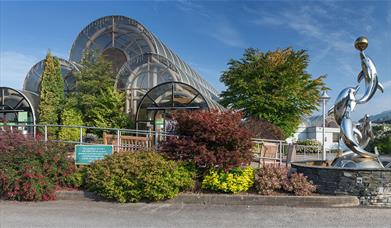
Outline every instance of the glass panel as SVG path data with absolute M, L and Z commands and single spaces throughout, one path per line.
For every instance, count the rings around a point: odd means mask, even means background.
M 147 93 L 153 99 L 154 99 L 159 105 L 161 101 L 166 102 L 163 100 L 168 99 L 165 97 L 168 97 L 171 101 L 172 87 L 172 83 L 167 83 L 169 84 L 163 84 L 156 87 Z
M 182 84 L 175 84 L 174 101 L 174 106 L 181 107 L 189 106 L 187 105 L 193 100 L 196 95 L 197 97 L 198 92 L 190 87 L 186 85 Z
M 77 38 L 71 50 L 70 56 L 70 60 L 76 62 L 80 62 L 82 57 L 83 52 L 86 44 L 88 40 L 88 39 L 84 34 L 80 33 L 80 34 Z
M 155 99 L 155 102 L 161 107 L 172 107 L 172 93 L 171 89 L 163 92 L 162 90 L 162 94 Z
M 149 107 L 156 107 L 156 106 L 155 102 L 150 99 L 149 96 L 146 96 L 143 101 L 141 105 L 140 104 L 140 109 L 147 109 Z
M 198 107 L 202 109 L 206 109 L 208 108 L 208 104 L 207 103 L 201 96 L 197 96 L 188 106 L 193 107 Z

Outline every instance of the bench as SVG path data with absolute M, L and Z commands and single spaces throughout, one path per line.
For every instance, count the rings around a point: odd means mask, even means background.
M 118 149 L 117 136 L 117 135 L 108 134 L 104 133 L 103 136 L 103 140 L 104 144 L 109 145 L 113 145 L 114 148 L 117 148 L 113 151 L 120 152 L 129 152 L 148 149 L 151 147 L 152 143 L 150 138 L 141 136 L 120 136 L 120 140 L 119 147 Z
M 260 145 L 257 145 L 257 148 L 255 148 L 255 155 L 253 159 L 254 162 L 258 162 L 260 167 L 263 165 L 268 164 L 276 164 L 279 162 L 278 153 L 279 148 L 279 144 L 275 143 L 264 142 Z

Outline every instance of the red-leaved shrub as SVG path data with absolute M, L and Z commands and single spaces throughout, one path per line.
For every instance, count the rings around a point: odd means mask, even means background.
M 286 182 L 283 186 L 284 191 L 292 192 L 296 195 L 301 196 L 306 196 L 310 195 L 314 192 L 316 191 L 316 187 L 312 183 L 308 181 L 306 176 L 305 176 L 301 173 L 296 173 L 292 174 L 288 182 Z
M 259 169 L 255 176 L 255 184 L 256 188 L 260 194 L 265 195 L 272 195 L 274 194 L 282 188 L 288 181 L 288 169 L 284 166 L 268 165 L 266 165 Z
M 0 196 L 8 199 L 23 200 L 49 200 L 55 198 L 54 192 L 56 187 L 65 185 L 65 178 L 69 175 L 74 172 L 75 168 L 73 161 L 67 157 L 69 149 L 64 145 L 56 143 L 45 143 L 26 135 L 21 134 L 17 131 L 0 131 Z
M 176 122 L 175 131 L 176 136 L 168 137 L 166 141 L 161 144 L 160 151 L 170 159 L 176 160 L 180 160 L 188 162 L 194 162 L 200 168 L 215 168 L 229 170 L 231 168 L 249 164 L 252 157 L 251 147 L 252 149 L 251 133 L 241 126 L 242 113 L 230 111 L 220 112 L 214 110 L 210 112 L 202 111 L 180 112 L 174 113 L 174 118 Z
M 265 120 L 261 120 L 253 118 L 247 118 L 243 123 L 244 128 L 245 128 L 251 132 L 255 138 L 269 139 L 276 140 L 283 140 L 284 138 L 284 134 L 281 128 Z
M 316 188 L 302 173 L 295 173 L 290 176 L 288 174 L 289 169 L 284 166 L 270 165 L 266 165 L 259 170 L 255 175 L 255 186 L 259 194 L 268 195 L 272 195 L 282 191 L 290 192 L 296 195 L 302 196 L 306 196 L 310 195 L 315 192 Z

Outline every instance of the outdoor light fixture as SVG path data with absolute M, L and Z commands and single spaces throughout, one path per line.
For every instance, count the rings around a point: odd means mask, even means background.
M 326 106 L 327 101 L 330 99 L 330 96 L 328 95 L 326 90 L 323 90 L 322 95 L 321 93 L 320 100 L 322 101 L 323 109 L 322 107 L 323 116 L 322 133 L 322 160 L 326 160 L 326 156 L 325 141 L 325 124 L 326 116 L 325 112 Z

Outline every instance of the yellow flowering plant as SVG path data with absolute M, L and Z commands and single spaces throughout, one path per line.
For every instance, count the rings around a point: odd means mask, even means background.
M 210 169 L 206 176 L 204 178 L 202 182 L 202 188 L 206 190 L 210 190 L 218 192 L 233 193 L 245 192 L 251 187 L 253 186 L 254 182 L 254 169 L 249 166 L 245 168 L 238 167 L 234 168 L 227 172 L 223 170 Z

